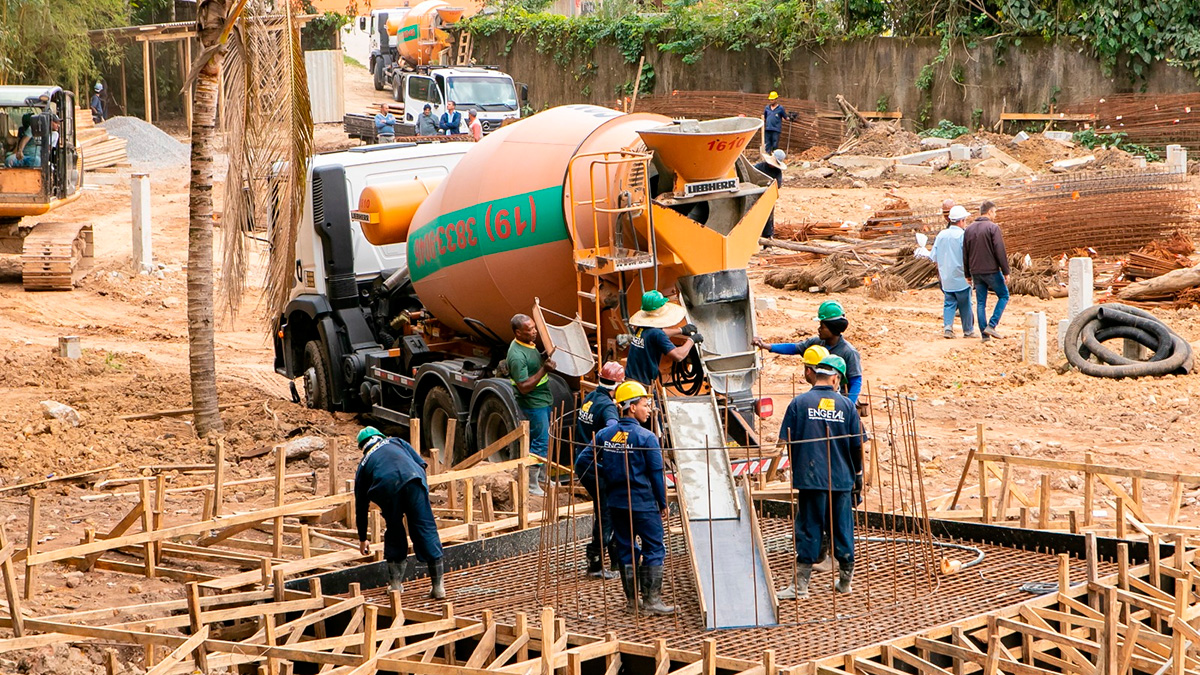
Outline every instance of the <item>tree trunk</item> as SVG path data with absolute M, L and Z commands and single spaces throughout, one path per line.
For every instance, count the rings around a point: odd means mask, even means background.
M 218 404 L 215 367 L 213 279 L 213 142 L 215 137 L 220 67 L 220 53 L 215 53 L 203 66 L 195 83 L 191 140 L 191 176 L 189 192 L 189 231 L 187 282 L 187 304 L 190 377 L 195 430 L 199 437 L 224 430 Z M 225 0 L 202 0 L 197 10 L 197 26 L 201 46 L 206 47 L 217 43 L 225 13 Z
M 1191 288 L 1200 286 L 1200 266 L 1190 268 L 1178 269 L 1156 277 L 1131 283 L 1116 294 L 1122 299 L 1134 299 L 1167 295 Z

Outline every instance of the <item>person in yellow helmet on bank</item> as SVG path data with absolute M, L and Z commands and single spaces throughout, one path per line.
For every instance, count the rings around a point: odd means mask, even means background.
M 641 611 L 659 615 L 674 613 L 674 608 L 663 603 L 661 596 L 665 555 L 663 522 L 667 514 L 666 490 L 661 446 L 656 436 L 642 426 L 650 417 L 653 407 L 649 393 L 640 382 L 629 380 L 617 386 L 614 399 L 622 416 L 616 425 L 606 427 L 596 434 L 593 449 L 598 457 L 613 527 L 613 546 L 622 567 L 622 585 L 630 610 L 637 604 L 639 588 Z
M 764 126 L 763 137 L 764 145 L 763 154 L 771 154 L 777 149 L 782 127 L 782 121 L 789 116 L 778 100 L 779 96 L 777 92 L 773 91 L 768 96 L 768 104 L 763 111 Z

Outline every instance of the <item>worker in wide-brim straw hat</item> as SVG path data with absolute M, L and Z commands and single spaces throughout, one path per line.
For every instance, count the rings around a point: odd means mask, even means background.
M 768 153 L 764 145 L 762 149 L 762 160 L 754 165 L 755 169 L 761 172 L 776 183 L 778 189 L 782 189 L 783 174 L 786 169 L 786 153 L 781 149 L 776 148 Z M 768 218 L 760 235 L 764 238 L 773 238 L 774 230 L 774 206 Z
M 689 323 L 679 326 L 686 320 L 686 310 L 680 305 L 669 302 L 659 290 L 653 290 L 643 293 L 641 309 L 629 319 L 633 332 L 626 363 L 626 377 L 649 387 L 659 379 L 661 361 L 666 356 L 676 362 L 683 361 L 695 345 L 704 342 L 696 327 Z M 677 345 L 671 340 L 675 337 L 683 337 L 682 343 Z

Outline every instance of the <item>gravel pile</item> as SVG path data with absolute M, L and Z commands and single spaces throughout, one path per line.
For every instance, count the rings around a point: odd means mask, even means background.
M 102 125 L 110 135 L 123 138 L 127 140 L 126 150 L 131 166 L 137 170 L 162 169 L 186 167 L 190 160 L 190 150 L 188 145 L 181 143 L 155 126 L 137 118 L 124 116 L 110 118 Z

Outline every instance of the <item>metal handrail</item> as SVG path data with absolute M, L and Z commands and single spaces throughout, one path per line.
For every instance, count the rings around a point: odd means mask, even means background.
M 590 250 L 596 253 L 600 247 L 597 215 L 601 213 L 610 214 L 631 213 L 645 209 L 646 201 L 633 201 L 627 206 L 606 207 L 600 204 L 607 203 L 610 198 L 596 199 L 596 165 L 603 165 L 605 183 L 611 186 L 612 170 L 614 166 L 641 163 L 643 167 L 643 177 L 642 196 L 646 196 L 648 188 L 650 153 L 621 150 L 577 154 L 568 163 L 566 187 L 568 202 L 571 206 L 567 218 L 576 250 L 581 250 L 575 218 L 575 207 L 587 205 L 592 209 L 593 245 Z M 593 159 L 588 167 L 590 199 L 576 201 L 573 193 L 575 166 L 580 159 Z

